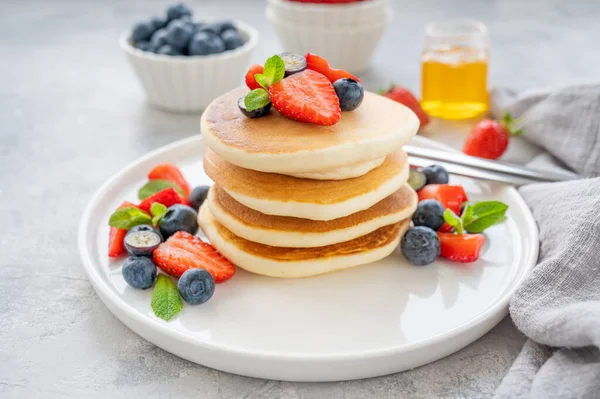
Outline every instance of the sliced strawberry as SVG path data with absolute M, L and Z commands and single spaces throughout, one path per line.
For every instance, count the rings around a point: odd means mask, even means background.
M 341 115 L 341 111 L 338 98 L 332 85 L 325 76 L 317 72 L 310 70 L 306 70 L 290 76 L 269 87 L 269 96 L 274 108 L 288 118 L 303 122 L 313 123 L 318 125 L 329 126 L 338 122 Z
M 459 216 L 460 216 L 462 204 L 469 200 L 463 186 L 443 184 L 429 184 L 418 191 L 419 202 L 425 199 L 437 199 L 446 209 L 450 209 Z
M 159 245 L 153 254 L 153 260 L 164 272 L 173 276 L 179 277 L 187 270 L 191 268 L 203 268 L 209 272 L 217 283 L 224 282 L 233 276 L 235 272 L 235 266 L 220 253 L 211 245 L 201 240 L 200 238 L 183 231 L 178 231 L 165 242 Z
M 191 187 L 185 178 L 180 170 L 174 165 L 170 163 L 165 163 L 156 166 L 148 175 L 148 180 L 156 180 L 160 179 L 169 181 L 176 184 L 185 192 L 188 197 L 191 192 Z
M 253 90 L 262 87 L 256 82 L 255 75 L 257 74 L 261 74 L 264 72 L 264 68 L 262 65 L 256 64 L 250 67 L 245 77 L 245 82 L 247 86 L 250 90 Z
M 168 188 L 154 194 L 147 198 L 142 201 L 138 207 L 143 210 L 149 213 L 152 204 L 156 202 L 160 203 L 166 206 L 167 208 L 175 204 L 182 204 L 189 205 L 189 201 L 175 190 L 174 188 Z
M 441 256 L 457 262 L 472 262 L 478 259 L 482 248 L 485 243 L 485 236 L 482 234 L 465 234 L 459 235 L 451 233 L 438 233 L 441 246 Z
M 337 69 L 331 68 L 327 60 L 324 58 L 312 53 L 307 53 L 305 57 L 307 62 L 307 69 L 313 70 L 322 74 L 328 78 L 331 83 L 332 83 L 339 79 L 344 78 L 349 78 L 354 80 L 360 82 L 359 78 L 341 69 Z
M 109 248 L 108 253 L 109 257 L 117 257 L 123 255 L 126 251 L 124 245 L 124 238 L 128 230 L 116 228 L 111 226 L 109 233 Z M 120 205 L 117 209 L 128 207 L 135 207 L 136 205 L 130 202 L 126 201 Z

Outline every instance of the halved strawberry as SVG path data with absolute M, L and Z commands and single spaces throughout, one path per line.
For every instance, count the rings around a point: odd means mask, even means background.
M 332 85 L 326 77 L 319 73 L 312 70 L 306 70 L 290 76 L 269 87 L 269 96 L 273 107 L 283 115 L 291 119 L 303 122 L 313 123 L 318 125 L 329 126 L 338 122 L 341 115 L 341 111 L 338 98 Z
M 149 213 L 152 204 L 156 202 L 160 203 L 166 206 L 167 208 L 175 204 L 182 204 L 189 205 L 189 201 L 185 198 L 173 188 L 168 188 L 154 194 L 147 198 L 142 201 L 138 207 L 139 208 Z
M 264 68 L 262 65 L 256 64 L 250 67 L 245 77 L 245 82 L 247 86 L 250 90 L 253 90 L 262 87 L 256 82 L 255 75 L 257 74 L 261 74 L 264 72 Z
M 109 248 L 108 253 L 109 257 L 117 257 L 123 255 L 126 251 L 124 245 L 124 238 L 128 230 L 116 228 L 111 226 L 109 233 Z M 130 202 L 126 201 L 120 205 L 117 209 L 128 207 L 135 207 L 136 205 Z
M 354 80 L 360 82 L 359 78 L 341 69 L 337 69 L 331 68 L 327 60 L 324 58 L 312 53 L 307 53 L 305 57 L 307 62 L 307 69 L 316 71 L 322 74 L 328 78 L 331 83 L 332 83 L 339 79 L 344 78 L 349 78 Z
M 209 272 L 217 283 L 224 282 L 233 276 L 235 272 L 235 266 L 220 253 L 211 245 L 201 240 L 200 238 L 183 231 L 178 231 L 165 242 L 159 245 L 153 254 L 153 261 L 166 273 L 173 276 L 179 277 L 187 270 L 191 268 L 203 268 Z
M 148 175 L 148 180 L 156 180 L 160 179 L 169 181 L 176 184 L 185 192 L 188 197 L 191 192 L 191 187 L 185 178 L 180 170 L 174 165 L 170 163 L 165 163 L 156 166 Z
M 478 259 L 482 248 L 485 243 L 485 236 L 482 234 L 464 234 L 442 233 L 438 232 L 441 246 L 441 256 L 457 262 L 472 262 Z

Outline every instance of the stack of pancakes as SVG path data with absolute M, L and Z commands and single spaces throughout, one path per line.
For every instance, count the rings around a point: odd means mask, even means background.
M 240 88 L 219 97 L 205 110 L 201 123 L 201 132 L 209 148 L 204 159 L 205 172 L 215 183 L 199 212 L 199 224 L 211 243 L 234 264 L 251 272 L 276 277 L 306 277 L 376 261 L 390 254 L 398 245 L 417 203 L 417 195 L 407 184 L 409 167 L 406 153 L 401 149 L 417 132 L 419 125 L 417 117 L 407 108 L 386 98 L 366 92 L 362 105 L 352 112 L 345 112 L 337 124 L 327 127 L 298 122 L 282 116 L 274 110 L 266 117 L 254 119 L 246 118 L 237 107 L 237 101 L 248 89 Z

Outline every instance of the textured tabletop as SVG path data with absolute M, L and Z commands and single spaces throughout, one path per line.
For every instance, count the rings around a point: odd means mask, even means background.
M 169 1 L 115 0 L 4 0 L 0 14 L 0 206 L 4 228 L 0 232 L 0 398 L 116 397 L 133 398 L 195 397 L 200 398 L 373 398 L 490 397 L 525 340 L 507 318 L 476 343 L 440 361 L 400 374 L 358 381 L 331 383 L 288 383 L 246 378 L 208 369 L 175 357 L 140 338 L 121 323 L 103 305 L 89 283 L 80 262 L 76 241 L 78 221 L 85 206 L 98 185 L 133 159 L 172 141 L 198 134 L 199 115 L 174 115 L 149 107 L 117 44 L 118 35 L 135 21 L 161 11 Z M 492 40 L 491 83 L 521 89 L 600 79 L 600 27 L 597 22 L 600 3 L 589 1 L 399 1 L 395 2 L 396 19 L 377 50 L 373 65 L 362 81 L 371 90 L 395 81 L 419 92 L 419 58 L 423 26 L 427 21 L 448 17 L 473 17 L 488 23 Z M 258 63 L 281 48 L 265 18 L 263 0 L 198 0 L 191 2 L 198 14 L 244 19 L 258 28 L 262 38 L 253 58 Z M 427 135 L 447 140 L 442 126 Z

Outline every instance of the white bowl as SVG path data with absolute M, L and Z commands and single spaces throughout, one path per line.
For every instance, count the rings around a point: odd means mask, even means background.
M 268 6 L 272 12 L 275 18 L 293 23 L 320 28 L 344 27 L 349 28 L 360 28 L 361 25 L 368 24 L 373 24 L 385 22 L 386 12 L 390 9 L 389 4 L 389 0 L 368 0 L 360 2 L 345 4 L 316 4 L 292 2 L 287 0 L 268 0 Z
M 326 58 L 333 67 L 343 69 L 355 74 L 360 74 L 368 68 L 371 58 L 385 30 L 393 18 L 393 12 L 389 10 L 384 21 L 376 24 L 366 24 L 352 28 L 318 28 L 314 26 L 293 23 L 276 17 L 270 8 L 267 8 L 267 17 L 275 29 L 285 51 L 303 54 L 310 52 Z
M 123 33 L 120 39 L 120 44 L 136 74 L 151 104 L 170 111 L 179 112 L 195 112 L 203 110 L 215 98 L 238 86 L 246 72 L 250 61 L 250 56 L 258 41 L 258 34 L 255 29 L 240 21 L 233 21 L 246 43 L 237 49 L 207 56 L 170 56 L 157 54 L 136 49 L 130 42 L 130 31 Z

